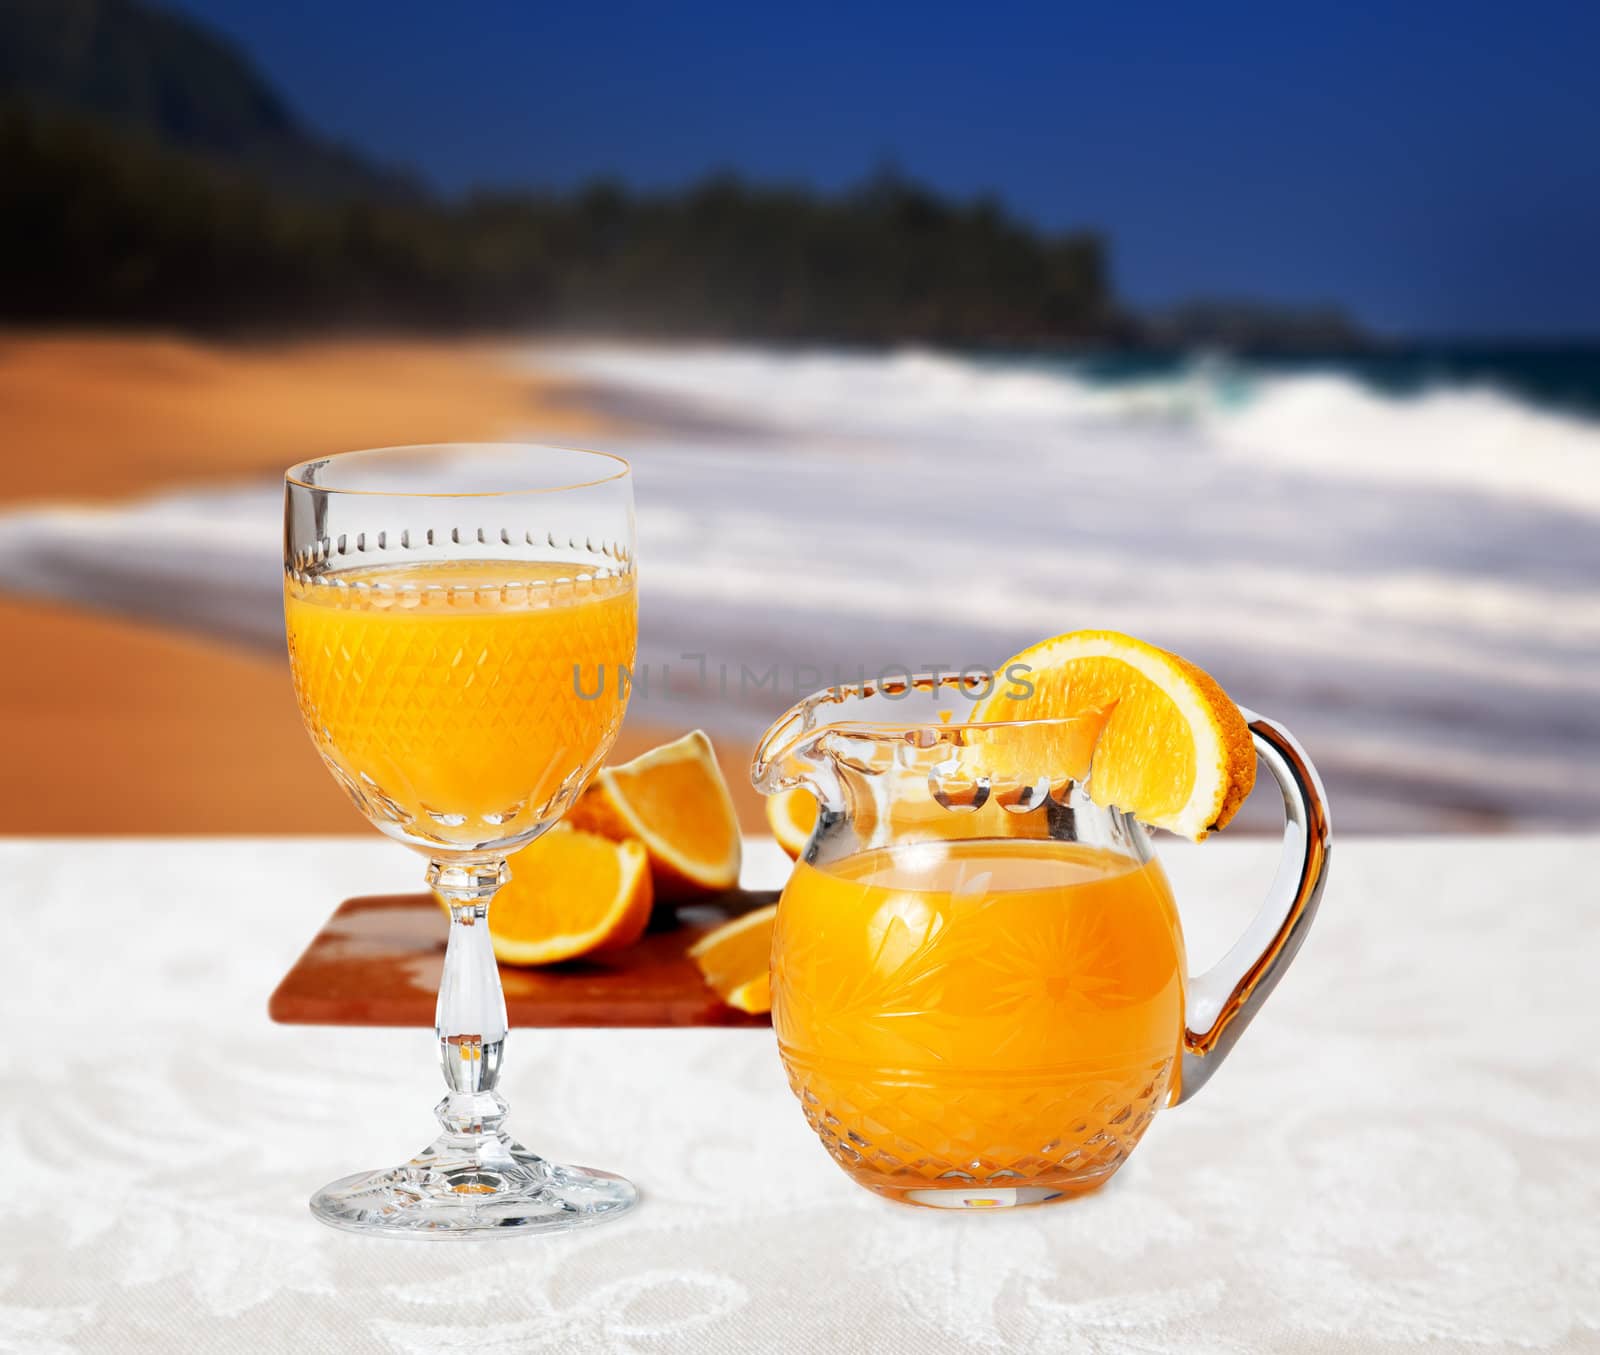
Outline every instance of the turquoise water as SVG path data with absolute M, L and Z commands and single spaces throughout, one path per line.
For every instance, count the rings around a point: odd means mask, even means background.
M 1384 349 L 1370 353 L 1312 356 L 1211 357 L 1193 354 L 1112 353 L 1089 356 L 1047 356 L 1013 353 L 972 354 L 973 361 L 1000 366 L 1034 367 L 1069 372 L 1096 384 L 1113 385 L 1174 379 L 1208 366 L 1217 372 L 1219 381 L 1230 382 L 1237 398 L 1247 398 L 1253 383 L 1266 378 L 1324 373 L 1344 376 L 1378 392 L 1399 398 L 1432 391 L 1465 388 L 1494 390 L 1541 408 L 1600 418 L 1600 345 L 1574 344 L 1541 346 L 1438 345 Z

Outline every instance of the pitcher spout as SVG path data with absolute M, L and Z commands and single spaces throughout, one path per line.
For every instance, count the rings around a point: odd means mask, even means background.
M 808 788 L 822 800 L 826 798 L 821 772 L 823 766 L 817 759 L 814 745 L 817 728 L 814 711 L 815 697 L 809 697 L 789 709 L 770 726 L 759 742 L 751 764 L 752 785 L 763 795 L 774 796 L 802 786 Z

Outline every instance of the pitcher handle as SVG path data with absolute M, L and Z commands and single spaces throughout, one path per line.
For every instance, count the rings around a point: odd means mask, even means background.
M 1243 709 L 1259 759 L 1278 783 L 1284 801 L 1285 821 L 1283 847 L 1277 873 L 1266 899 L 1246 931 L 1223 958 L 1203 974 L 1190 978 L 1178 1105 L 1192 1097 L 1221 1064 L 1289 966 L 1303 942 L 1320 903 L 1326 879 L 1330 847 L 1330 825 L 1325 796 L 1316 770 L 1293 736 L 1279 724 Z

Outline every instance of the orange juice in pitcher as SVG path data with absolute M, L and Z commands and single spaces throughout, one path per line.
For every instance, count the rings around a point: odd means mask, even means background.
M 1159 863 L 1103 848 L 1061 842 L 966 839 L 869 850 L 827 866 L 797 865 L 780 910 L 774 977 L 775 1025 L 789 1076 L 810 1121 L 835 1159 L 869 1189 L 941 1202 L 952 1182 L 984 1183 L 979 1198 L 1007 1181 L 1040 1194 L 1082 1190 L 1108 1176 L 1142 1135 L 1176 1078 L 1183 1007 L 1183 945 L 1172 898 Z
M 1283 728 L 1240 709 L 1198 668 L 1128 637 L 1100 632 L 1067 635 L 1029 652 L 1032 702 L 1011 715 L 989 677 L 919 678 L 832 688 L 799 702 L 767 731 L 751 769 L 757 789 L 776 796 L 803 786 L 818 800 L 818 819 L 776 909 L 771 960 L 772 1014 L 782 1060 L 806 1118 L 836 1162 L 862 1186 L 906 1203 L 961 1209 L 1011 1207 L 1064 1199 L 1101 1186 L 1131 1153 L 1159 1109 L 1193 1095 L 1221 1062 L 1298 949 L 1320 900 L 1328 852 L 1327 811 L 1313 767 Z M 1253 784 L 1258 759 L 1281 789 L 1287 819 L 1281 872 L 1245 937 L 1207 973 L 1188 975 L 1179 915 L 1151 844 L 1150 823 L 1199 839 L 1227 822 Z

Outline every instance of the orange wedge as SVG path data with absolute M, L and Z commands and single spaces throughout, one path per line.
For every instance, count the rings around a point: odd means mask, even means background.
M 1213 678 L 1186 660 L 1132 637 L 1109 631 L 1079 631 L 1051 639 L 1015 655 L 1001 671 L 1011 675 L 1024 665 L 1031 692 L 1003 681 L 971 713 L 973 722 L 1080 718 L 1063 744 L 1058 733 L 1039 730 L 1038 773 L 1082 777 L 1090 768 L 1079 764 L 1093 752 L 1087 788 L 1095 803 L 1117 806 L 1145 823 L 1198 841 L 1229 822 L 1254 785 L 1255 755 L 1246 721 Z
M 653 893 L 646 851 L 637 842 L 616 842 L 560 824 L 510 858 L 512 879 L 497 892 L 489 912 L 489 935 L 496 958 L 512 965 L 540 965 L 629 946 L 641 936 L 649 920 Z
M 601 769 L 568 814 L 567 823 L 617 841 L 638 840 L 648 854 L 658 898 L 675 902 L 733 888 L 737 883 L 741 859 L 741 841 L 732 799 L 705 732 L 696 730 L 680 739 L 656 748 L 625 764 Z
M 729 1005 L 746 1012 L 757 1013 L 770 1011 L 771 1001 L 769 964 L 778 905 L 772 904 L 755 910 L 714 929 L 693 945 L 688 952 L 707 983 Z
M 780 847 L 793 859 L 798 859 L 804 851 L 815 828 L 819 813 L 818 800 L 807 788 L 800 787 L 765 798 L 764 809 L 768 824 Z

